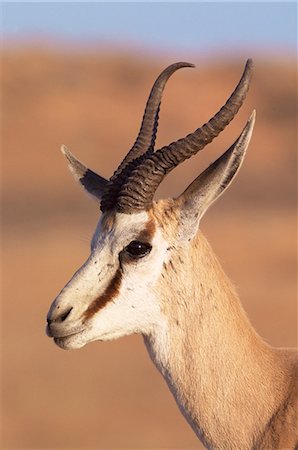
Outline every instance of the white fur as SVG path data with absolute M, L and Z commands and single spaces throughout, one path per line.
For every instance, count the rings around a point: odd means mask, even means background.
M 102 220 L 100 220 L 92 240 L 92 253 L 85 263 L 74 275 L 53 303 L 50 312 L 52 318 L 71 307 L 73 308 L 66 323 L 59 324 L 61 333 L 65 333 L 65 337 L 55 338 L 55 342 L 64 349 L 80 348 L 89 342 L 96 340 L 108 340 L 134 333 L 149 334 L 157 324 L 165 321 L 154 288 L 161 272 L 161 267 L 166 256 L 167 243 L 158 230 L 154 235 L 152 243 L 152 251 L 146 256 L 138 261 L 123 265 L 123 271 L 119 294 L 102 309 L 97 312 L 91 319 L 83 323 L 82 316 L 92 302 L 101 295 L 109 284 L 119 266 L 119 254 L 143 229 L 149 218 L 147 213 L 143 212 L 135 215 L 117 214 L 113 228 L 107 232 L 102 229 Z M 77 334 L 69 335 L 77 329 L 84 329 Z

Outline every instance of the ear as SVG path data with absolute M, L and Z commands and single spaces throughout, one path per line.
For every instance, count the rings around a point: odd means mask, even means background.
M 61 150 L 63 154 L 67 159 L 69 168 L 76 180 L 80 182 L 88 192 L 100 200 L 101 200 L 104 189 L 108 182 L 107 180 L 97 174 L 86 167 L 78 160 L 74 156 L 63 144 Z
M 181 224 L 183 228 L 182 234 L 188 238 L 195 235 L 198 229 L 200 220 L 209 207 L 226 189 L 231 183 L 240 168 L 250 141 L 255 121 L 255 112 L 254 110 L 241 134 L 234 144 L 219 158 L 214 162 L 192 182 L 188 188 L 176 200 L 181 212 Z

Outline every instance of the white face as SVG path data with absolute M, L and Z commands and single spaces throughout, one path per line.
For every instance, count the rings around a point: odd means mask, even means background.
M 48 324 L 47 332 L 49 336 L 54 338 L 55 343 L 65 349 L 72 349 L 79 348 L 94 340 L 108 340 L 134 333 L 149 334 L 163 319 L 157 299 L 155 286 L 162 270 L 163 263 L 166 259 L 168 244 L 155 224 L 154 219 L 146 212 L 135 214 L 125 214 L 117 213 L 113 221 L 108 226 L 108 221 L 101 217 L 91 243 L 91 254 L 83 266 L 78 270 L 53 303 L 48 314 Z M 145 245 L 136 244 L 136 241 Z M 138 257 L 135 253 L 141 253 Z

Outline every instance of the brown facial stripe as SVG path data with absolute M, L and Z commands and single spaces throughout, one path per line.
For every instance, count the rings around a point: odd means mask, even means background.
M 156 227 L 155 222 L 153 218 L 150 218 L 146 224 L 145 227 L 139 234 L 135 240 L 142 242 L 150 242 L 152 239 L 154 235 Z
M 105 306 L 109 302 L 113 300 L 119 293 L 121 282 L 122 277 L 122 273 L 120 267 L 119 267 L 116 272 L 114 276 L 111 280 L 109 284 L 102 295 L 101 295 L 92 302 L 84 314 L 84 318 L 88 320 L 97 312 Z
M 89 319 L 96 313 L 100 310 L 109 302 L 113 300 L 119 293 L 122 277 L 122 272 L 120 266 L 102 295 L 101 295 L 93 301 L 85 312 L 84 315 L 85 320 Z M 144 229 L 141 231 L 136 239 L 142 242 L 150 242 L 154 235 L 156 227 L 155 224 L 154 219 L 151 217 L 146 224 Z M 115 217 L 107 215 L 107 216 L 104 220 L 104 226 L 108 228 L 113 226 L 114 218 Z

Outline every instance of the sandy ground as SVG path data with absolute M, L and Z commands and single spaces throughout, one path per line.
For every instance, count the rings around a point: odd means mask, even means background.
M 2 449 L 55 449 L 86 448 L 169 449 L 198 449 L 202 448 L 181 415 L 163 380 L 149 359 L 140 336 L 134 336 L 108 343 L 94 343 L 76 352 L 65 352 L 57 348 L 45 334 L 45 316 L 52 300 L 89 253 L 89 239 L 98 219 L 98 205 L 87 197 L 73 181 L 59 152 L 60 144 L 64 143 L 95 170 L 108 177 L 133 142 L 137 132 L 148 92 L 155 77 L 170 61 L 143 60 L 135 55 L 93 55 L 57 54 L 33 47 L 33 49 L 8 51 L 2 56 L 2 91 L 3 95 L 2 128 L 3 175 L 2 344 Z M 246 162 L 233 186 L 205 216 L 202 227 L 227 272 L 236 285 L 245 308 L 257 331 L 273 346 L 292 346 L 296 344 L 296 292 L 295 135 L 295 64 L 283 59 L 271 61 L 260 58 L 257 62 L 253 84 L 245 106 L 228 130 L 205 152 L 173 173 L 159 190 L 159 196 L 177 195 L 200 171 L 233 141 L 253 107 L 257 109 L 258 121 Z M 197 57 L 198 69 L 178 72 L 168 84 L 162 107 L 158 145 L 166 144 L 192 131 L 209 118 L 225 101 L 239 77 L 243 61 L 206 62 L 201 66 Z

